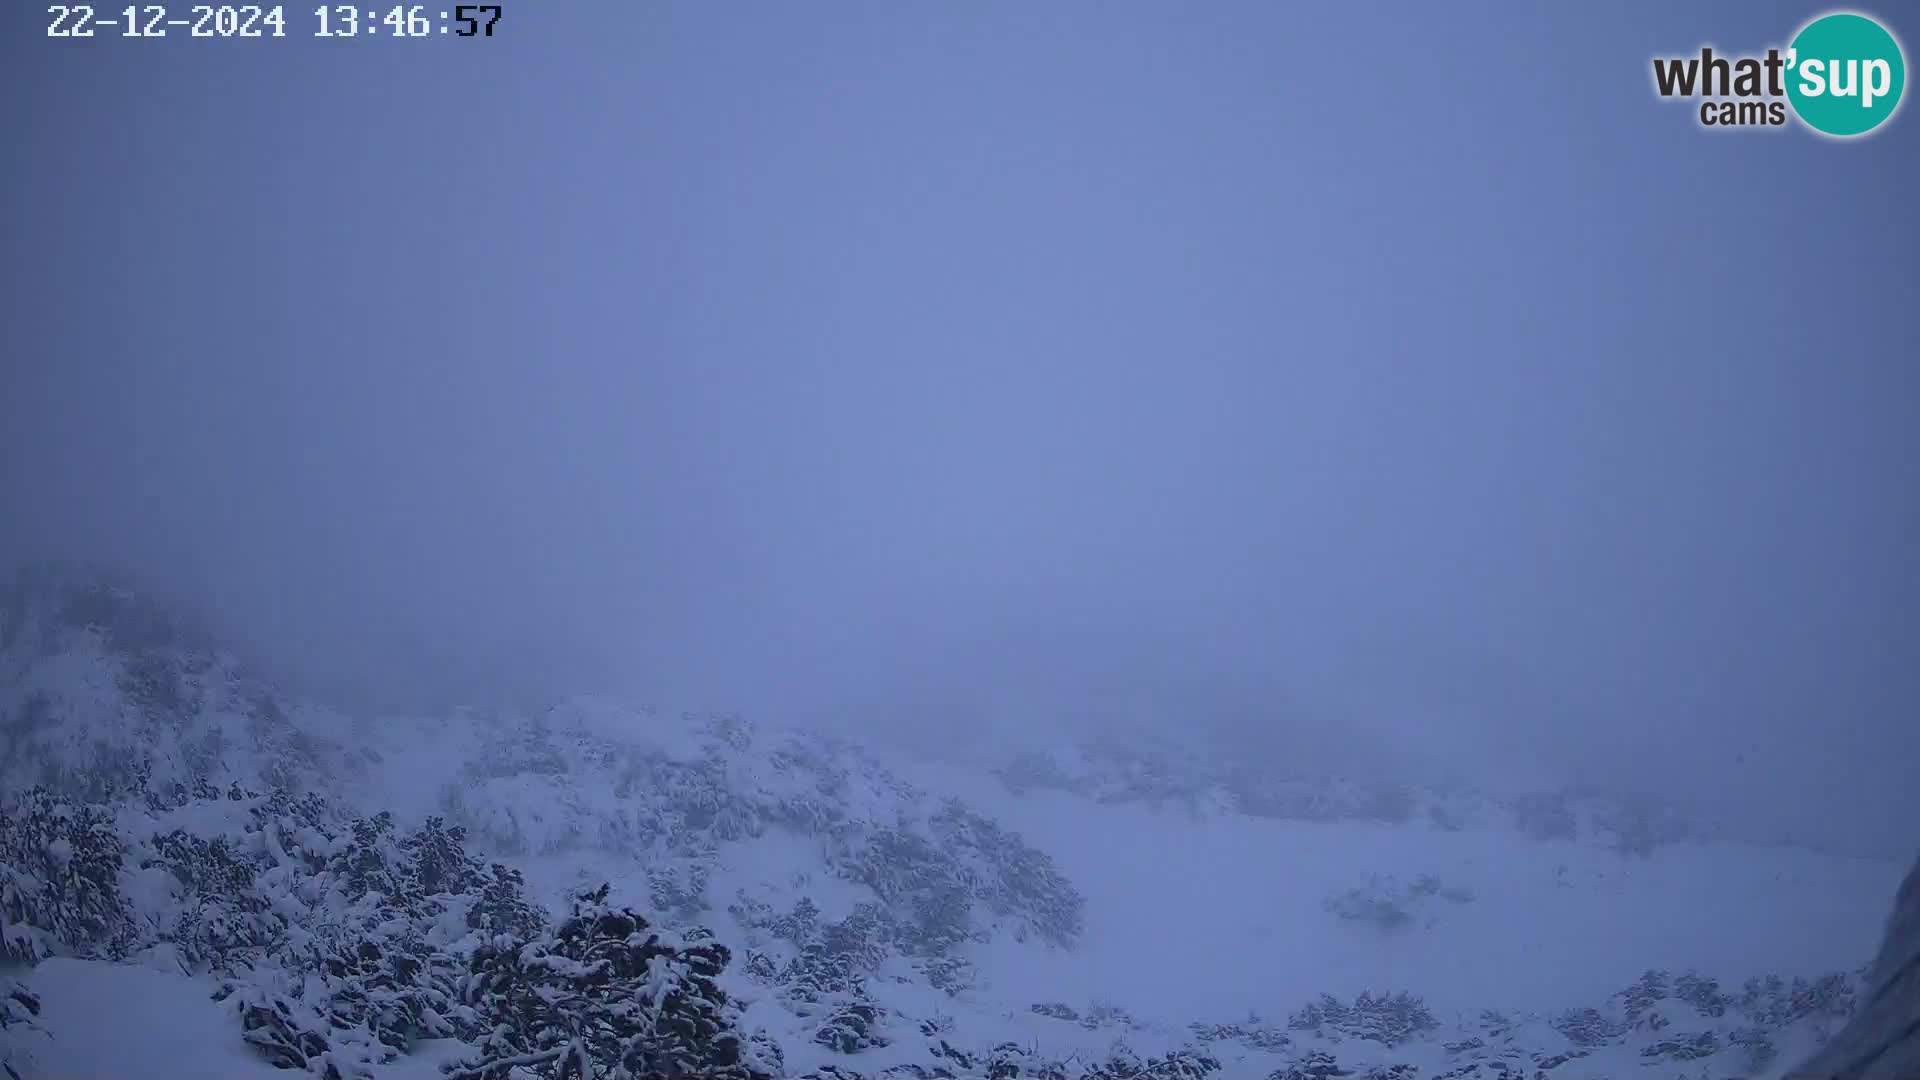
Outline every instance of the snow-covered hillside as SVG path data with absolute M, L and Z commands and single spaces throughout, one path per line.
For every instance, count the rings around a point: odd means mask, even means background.
M 1397 1076 L 1763 1076 L 1804 1057 L 1850 1014 L 1902 865 L 1779 847 L 1744 846 L 1662 808 L 1595 792 L 1442 790 L 1271 768 L 1164 747 L 1105 744 L 1019 758 L 991 771 L 934 763 L 734 717 L 669 717 L 620 702 L 577 699 L 531 715 L 477 709 L 438 717 L 361 718 L 284 695 L 132 589 L 43 571 L 17 580 L 0 601 L 0 872 L 8 975 L 0 1055 L 21 1079 L 136 1076 L 155 1054 L 198 1076 L 272 1076 L 272 1066 L 383 1077 L 555 1075 L 576 1052 L 631 1075 L 817 1076 L 1326 1076 L 1335 1068 Z

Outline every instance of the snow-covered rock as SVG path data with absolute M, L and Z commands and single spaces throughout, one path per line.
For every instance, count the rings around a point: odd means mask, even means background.
M 1916 861 L 1897 893 L 1878 952 L 1867 977 L 1865 995 L 1851 1021 L 1816 1055 L 1791 1073 L 1794 1078 L 1848 1080 L 1893 1080 L 1920 1075 L 1920 861 Z

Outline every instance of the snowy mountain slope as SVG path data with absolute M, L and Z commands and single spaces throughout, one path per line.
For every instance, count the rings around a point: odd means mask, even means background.
M 280 1031 L 251 1008 L 282 1000 L 307 1024 L 368 1023 L 359 1006 L 310 1009 L 300 1001 L 359 1001 L 367 975 L 311 969 L 299 942 L 399 941 L 451 980 L 483 941 L 460 914 L 508 905 L 519 880 L 556 925 L 579 890 L 609 881 L 613 898 L 699 943 L 704 928 L 733 951 L 717 980 L 744 1030 L 771 1033 L 785 1074 L 1016 1075 L 1124 1075 L 1158 1057 L 1157 1075 L 1310 1075 L 1323 1053 L 1347 1068 L 1405 1066 L 1415 1075 L 1767 1075 L 1815 1048 L 1847 1015 L 1899 866 L 1782 848 L 1750 848 L 1595 795 L 1515 799 L 1295 774 L 1284 780 L 1216 769 L 1194 755 L 1105 746 L 988 773 L 892 757 L 838 741 L 728 718 L 666 717 L 616 702 L 580 699 L 531 716 L 474 710 L 440 717 L 360 720 L 277 693 L 128 590 L 70 581 L 8 594 L 0 767 L 10 796 L 42 781 L 76 801 L 33 818 L 11 799 L 3 845 L 8 933 L 42 959 L 22 983 L 41 998 L 38 1018 L 6 1023 L 0 1044 L 24 1076 L 119 1075 L 120 1066 L 48 1047 L 48 1039 L 85 1040 L 74 986 L 140 1014 L 160 983 L 249 987 L 180 1030 Z M 427 1010 L 399 1052 L 370 1033 L 328 1027 L 329 1054 L 379 1076 L 424 1075 L 477 1049 L 448 995 L 454 982 L 413 985 L 389 973 L 386 991 Z M 67 831 L 90 803 L 118 838 L 120 916 L 92 918 Z M 450 843 L 479 857 L 451 883 L 426 855 Z M 210 1056 L 207 1075 L 250 1075 Z M 371 866 L 397 884 L 367 892 Z M 297 796 L 326 793 L 324 811 Z
M 236 780 L 293 790 L 332 788 L 359 772 L 366 763 L 353 747 L 364 736 L 363 725 L 322 706 L 289 697 L 246 672 L 238 660 L 154 600 L 113 578 L 56 566 L 35 566 L 0 584 L 0 783 L 15 791 L 38 783 L 98 800 L 146 787 L 164 791 L 202 778 L 221 787 Z

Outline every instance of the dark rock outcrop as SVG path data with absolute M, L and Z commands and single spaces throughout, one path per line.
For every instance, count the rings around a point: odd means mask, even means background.
M 1795 1080 L 1890 1080 L 1920 1076 L 1920 861 L 1916 862 L 1899 888 L 1880 948 L 1869 973 L 1868 990 L 1850 1022 L 1807 1062 L 1787 1075 Z

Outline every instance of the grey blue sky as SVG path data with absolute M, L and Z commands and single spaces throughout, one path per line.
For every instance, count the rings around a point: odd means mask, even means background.
M 4 382 L 0 384 L 1 554 L 103 557 L 208 604 L 246 645 L 285 669 L 398 695 L 619 690 L 685 703 L 913 726 L 1002 721 L 1045 688 L 1149 687 L 1176 723 L 1217 708 L 1240 723 L 1333 725 L 1477 766 L 1514 755 L 1755 815 L 1912 840 L 1920 802 L 1908 779 L 1920 757 L 1920 385 L 1912 295 L 1918 116 L 1844 145 L 1792 131 L 1710 132 L 1651 90 L 1652 55 L 1766 49 L 1823 8 L 1789 4 L 1553 5 L 532 3 L 521 0 L 490 39 L 316 41 L 298 4 L 287 41 L 48 41 L 40 4 L 7 8 Z M 1920 9 L 1888 7 L 1891 28 L 1917 40 Z

